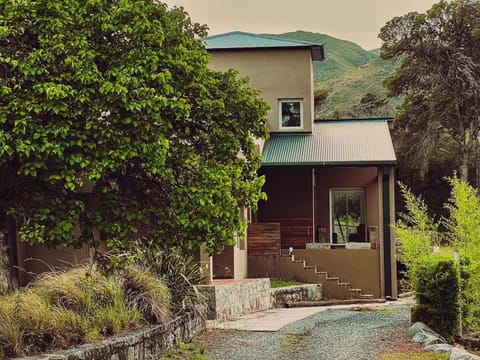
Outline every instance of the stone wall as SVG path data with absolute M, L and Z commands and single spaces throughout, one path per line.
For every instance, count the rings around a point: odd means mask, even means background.
M 288 302 L 295 301 L 322 300 L 321 286 L 317 284 L 308 284 L 272 289 L 268 278 L 262 279 L 250 279 L 241 281 L 218 284 L 197 286 L 198 290 L 205 296 L 208 307 L 207 319 L 219 321 L 231 320 L 237 318 L 241 315 L 283 306 Z
M 188 342 L 192 340 L 195 335 L 205 330 L 205 314 L 195 315 L 192 311 L 177 318 L 166 325 L 161 325 L 140 329 L 130 333 L 114 336 L 106 340 L 90 344 L 86 344 L 74 349 L 60 351 L 53 354 L 49 354 L 32 357 L 18 358 L 25 360 L 38 360 L 42 359 L 57 360 L 92 360 L 96 359 L 109 360 L 156 360 L 161 358 L 167 350 L 172 348 L 180 342 Z
M 259 311 L 271 308 L 270 287 L 270 279 L 255 279 L 253 280 L 246 280 L 222 284 L 206 285 L 197 286 L 197 288 L 206 298 L 208 307 L 207 320 L 213 320 L 222 321 L 236 318 L 243 314 Z
M 271 289 L 272 299 L 272 307 L 283 307 L 287 303 L 291 302 L 310 301 L 318 301 L 322 300 L 322 289 L 321 284 L 306 284 L 302 285 L 297 285 L 279 288 Z

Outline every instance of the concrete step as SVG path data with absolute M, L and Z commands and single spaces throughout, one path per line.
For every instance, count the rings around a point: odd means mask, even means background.
M 341 281 L 340 277 L 336 276 L 329 276 L 328 271 L 318 271 L 318 267 L 314 265 L 309 265 L 303 260 L 295 256 L 295 254 L 285 256 L 279 256 L 278 258 L 280 262 L 278 265 L 279 269 L 290 269 L 284 273 L 280 272 L 279 275 L 283 278 L 291 278 L 298 281 L 306 283 L 318 283 L 322 284 L 322 290 L 324 299 L 359 299 L 363 293 L 361 289 L 351 289 L 351 283 L 345 281 Z
M 312 301 L 290 302 L 286 302 L 286 307 L 299 307 L 322 306 L 345 305 L 368 304 L 381 304 L 386 302 L 385 299 L 375 299 L 345 299 L 344 300 L 338 299 L 332 300 Z
M 363 294 L 359 296 L 361 297 L 359 298 L 364 299 L 372 299 L 375 297 L 371 294 Z

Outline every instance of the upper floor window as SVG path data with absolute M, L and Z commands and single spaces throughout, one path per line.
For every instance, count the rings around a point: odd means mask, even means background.
M 300 99 L 283 99 L 279 101 L 279 124 L 281 129 L 303 129 L 303 101 Z

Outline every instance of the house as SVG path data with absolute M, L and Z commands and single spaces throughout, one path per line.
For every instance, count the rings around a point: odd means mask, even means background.
M 213 277 L 230 277 L 235 279 L 244 277 L 279 276 L 311 282 L 322 276 L 327 297 L 348 297 L 348 294 L 358 293 L 379 298 L 397 298 L 394 242 L 390 228 L 394 220 L 394 170 L 396 159 L 389 131 L 391 119 L 314 120 L 313 61 L 321 61 L 324 57 L 323 45 L 241 32 L 231 32 L 206 38 L 206 47 L 211 56 L 211 68 L 219 70 L 235 69 L 250 79 L 250 85 L 261 90 L 263 97 L 271 107 L 268 120 L 271 137 L 264 143 L 258 143 L 258 150 L 264 155 L 260 173 L 267 179 L 264 188 L 269 200 L 260 202 L 258 212 L 250 217 L 246 243 L 229 248 L 222 254 L 213 257 Z

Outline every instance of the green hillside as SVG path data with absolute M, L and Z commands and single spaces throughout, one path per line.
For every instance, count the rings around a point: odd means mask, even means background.
M 378 58 L 364 65 L 353 69 L 335 78 L 325 81 L 316 83 L 316 88 L 326 88 L 329 94 L 326 101 L 316 113 L 316 118 L 353 117 L 362 117 L 366 116 L 377 117 L 390 117 L 395 115 L 395 109 L 402 99 L 394 98 L 388 99 L 385 105 L 378 108 L 372 113 L 359 113 L 358 108 L 361 99 L 365 94 L 370 93 L 376 95 L 379 99 L 386 98 L 386 90 L 382 84 L 383 79 L 392 74 L 398 66 L 398 62 L 388 61 Z
M 337 77 L 359 66 L 364 65 L 378 57 L 378 55 L 365 50 L 355 43 L 339 39 L 323 34 L 300 31 L 274 35 L 283 38 L 289 38 L 319 43 L 324 44 L 325 54 L 325 60 L 321 62 L 314 62 L 314 80 L 315 84 Z
M 325 103 L 316 112 L 316 118 L 357 117 L 363 117 L 368 116 L 373 117 L 394 116 L 396 106 L 400 103 L 400 99 L 396 98 L 387 100 L 386 104 L 368 113 L 359 111 L 359 104 L 362 97 L 369 93 L 374 94 L 377 98 L 382 99 L 386 97 L 386 92 L 382 84 L 383 79 L 393 73 L 399 62 L 385 61 L 379 57 L 380 49 L 367 51 L 354 43 L 332 37 L 327 35 L 302 31 L 297 31 L 273 36 L 322 43 L 325 49 L 325 60 L 314 64 L 314 78 L 315 88 L 326 88 L 329 95 Z

